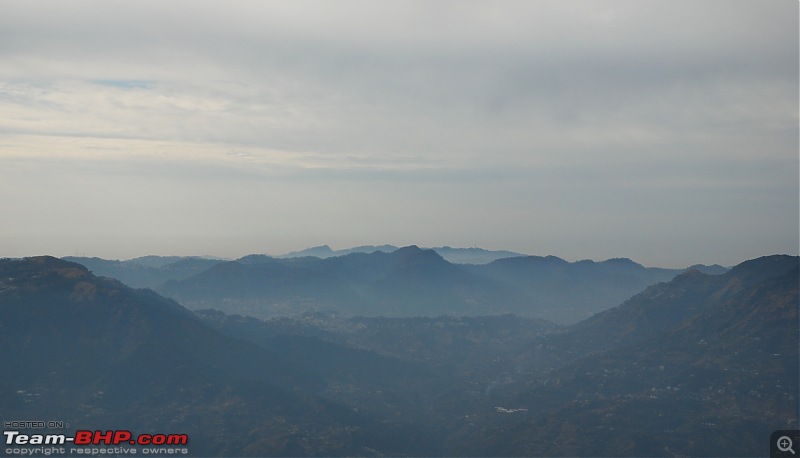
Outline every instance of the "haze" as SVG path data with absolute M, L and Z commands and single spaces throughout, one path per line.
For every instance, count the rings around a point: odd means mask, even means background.
M 250 253 L 281 253 L 327 243 L 336 248 L 367 244 L 476 246 L 574 259 L 628 257 L 647 265 L 682 267 L 697 263 L 732 265 L 750 258 L 775 253 L 798 254 L 800 191 L 798 184 L 798 5 L 796 1 L 389 2 L 190 2 L 186 1 L 64 2 L 6 1 L 0 15 L 0 238 L 4 256 L 78 255 L 125 258 L 154 253 L 235 257 Z

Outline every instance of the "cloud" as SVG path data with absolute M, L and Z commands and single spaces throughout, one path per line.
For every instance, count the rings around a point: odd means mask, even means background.
M 0 179 L 12 169 L 31 179 L 54 180 L 50 159 L 76 174 L 84 166 L 98 174 L 123 175 L 126 170 L 153 170 L 196 191 L 200 200 L 219 202 L 202 184 L 209 180 L 227 184 L 248 183 L 251 195 L 278 193 L 296 196 L 290 203 L 331 216 L 332 237 L 347 233 L 348 220 L 366 223 L 378 208 L 401 207 L 407 220 L 453 213 L 438 232 L 466 233 L 467 245 L 489 238 L 500 248 L 535 251 L 525 226 L 538 226 L 532 212 L 547 212 L 550 223 L 534 232 L 558 235 L 564 225 L 602 227 L 605 232 L 653 230 L 647 223 L 635 222 L 637 212 L 656 218 L 634 194 L 670 209 L 663 221 L 691 245 L 693 234 L 678 227 L 699 214 L 710 215 L 702 232 L 707 239 L 718 231 L 712 220 L 743 223 L 750 213 L 764 219 L 763 206 L 742 197 L 755 194 L 775 202 L 773 218 L 797 215 L 798 81 L 797 5 L 780 2 L 717 1 L 489 2 L 466 1 L 340 2 L 44 2 L 6 1 L 0 23 L 0 151 Z M 490 224 L 463 230 L 471 211 L 517 226 L 492 237 Z M 107 184 L 100 175 L 95 182 L 120 189 L 123 202 L 136 196 L 133 178 Z M 22 196 L 18 205 L 5 207 L 10 214 L 23 213 L 22 206 L 53 207 L 44 200 L 32 201 Z M 354 240 L 354 244 L 393 242 L 379 236 L 394 227 L 376 224 L 370 240 Z M 226 204 L 239 223 L 248 225 L 246 204 Z M 775 237 L 752 228 L 735 243 Z M 327 213 L 335 201 L 357 205 Z M 160 208 L 156 188 L 144 200 Z M 330 196 L 324 210 L 315 195 Z M 299 224 L 321 227 L 304 216 Z M 281 186 L 254 185 L 260 179 Z M 169 193 L 168 179 L 157 190 Z M 796 239 L 784 250 L 797 251 Z M 619 240 L 609 250 L 625 248 Z M 199 216 L 202 204 L 191 204 Z

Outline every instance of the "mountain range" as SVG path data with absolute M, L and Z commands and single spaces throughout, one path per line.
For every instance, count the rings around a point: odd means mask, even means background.
M 553 256 L 522 256 L 502 258 L 483 264 L 459 264 L 448 261 L 440 253 L 457 254 L 463 258 L 480 254 L 504 255 L 513 253 L 443 247 L 438 251 L 411 246 L 387 251 L 395 247 L 385 245 L 354 248 L 339 256 L 326 245 L 281 258 L 264 255 L 249 255 L 231 262 L 200 258 L 184 258 L 158 265 L 151 260 L 147 266 L 135 261 L 109 261 L 96 258 L 65 258 L 85 265 L 96 274 L 113 277 L 134 287 L 148 287 L 193 309 L 213 308 L 229 313 L 248 315 L 261 318 L 324 311 L 367 316 L 396 316 L 479 315 L 512 313 L 522 316 L 545 319 L 563 324 L 571 324 L 614 306 L 650 285 L 669 280 L 683 270 L 648 268 L 627 259 L 612 259 L 601 262 L 586 260 L 571 263 Z M 725 272 L 721 266 L 693 266 L 709 272 Z M 312 253 L 319 256 L 299 256 Z
M 649 286 L 618 305 L 569 326 L 516 316 L 356 317 L 340 313 L 312 312 L 264 320 L 212 310 L 191 311 L 149 290 L 132 289 L 115 280 L 95 276 L 83 266 L 49 257 L 0 261 L 0 364 L 9 369 L 0 378 L 0 409 L 8 419 L 62 419 L 77 429 L 121 429 L 189 434 L 192 455 L 523 456 L 763 456 L 772 429 L 797 429 L 799 383 L 798 256 L 770 256 L 746 261 L 717 276 L 690 269 L 670 280 Z M 404 269 L 420 269 L 406 278 L 412 282 L 439 270 L 435 254 L 410 249 L 394 260 Z M 273 262 L 253 257 L 232 264 L 270 269 Z M 363 276 L 378 275 L 360 264 L 342 264 Z M 636 267 L 625 261 L 613 261 L 612 267 L 623 270 Z
M 455 248 L 447 246 L 430 248 L 449 262 L 460 264 L 485 264 L 500 259 L 509 257 L 526 256 L 523 254 L 506 250 L 488 250 L 476 247 L 468 248 Z M 390 253 L 400 248 L 399 247 L 385 244 L 380 246 L 368 245 L 339 250 L 333 250 L 327 245 L 308 248 L 304 250 L 287 253 L 278 257 L 284 258 L 301 257 L 313 257 L 324 258 L 348 255 L 352 253 L 372 253 L 378 251 Z
M 224 261 L 217 259 L 194 257 L 163 256 L 146 256 L 127 260 L 110 260 L 94 257 L 64 257 L 63 260 L 80 264 L 86 267 L 97 275 L 114 278 L 134 288 L 154 288 L 170 280 L 181 280 L 200 273 Z
M 215 331 L 177 303 L 147 290 L 134 290 L 117 281 L 92 275 L 84 266 L 50 257 L 38 257 L 21 260 L 0 260 L 0 364 L 7 369 L 0 378 L 0 410 L 7 419 L 50 419 L 63 421 L 75 429 L 102 430 L 117 428 L 142 432 L 161 432 L 189 434 L 189 447 L 195 455 L 253 455 L 364 454 L 378 446 L 386 455 L 398 452 L 379 438 L 401 434 L 391 426 L 377 424 L 349 407 L 319 396 L 327 382 L 315 367 L 310 372 L 295 358 L 287 358 L 268 348 Z M 289 342 L 280 351 L 292 355 L 288 348 L 304 346 Z M 401 435 L 416 436 L 414 428 L 406 428 Z
M 149 255 L 125 260 L 112 260 L 95 257 L 70 256 L 61 258 L 68 261 L 80 263 L 99 275 L 115 278 L 130 286 L 139 287 L 155 288 L 170 280 L 181 280 L 201 272 L 219 263 L 231 260 L 208 256 L 165 256 Z M 432 249 L 450 262 L 455 263 L 484 264 L 498 259 L 524 255 L 504 250 L 494 251 L 477 248 L 453 248 L 446 246 Z M 314 257 L 322 259 L 347 255 L 353 253 L 367 253 L 381 252 L 390 253 L 399 248 L 392 245 L 367 245 L 333 251 L 328 245 L 323 245 L 274 257 L 283 259 L 305 257 Z M 250 255 L 243 257 L 267 257 L 267 255 Z
M 556 333 L 546 336 L 517 359 L 531 369 L 550 369 L 523 377 L 502 395 L 508 405 L 521 405 L 538 413 L 472 430 L 455 453 L 500 455 L 603 456 L 755 456 L 767 454 L 770 432 L 780 429 L 797 429 L 800 412 L 800 368 L 798 279 L 800 274 L 797 257 L 773 256 L 747 261 L 717 277 L 690 270 L 670 282 L 651 287 L 617 307 Z

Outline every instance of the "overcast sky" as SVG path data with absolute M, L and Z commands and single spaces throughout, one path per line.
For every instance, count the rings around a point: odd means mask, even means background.
M 798 1 L 329 1 L 235 2 L 161 1 L 34 2 L 2 1 L 0 11 L 0 256 L 82 255 L 124 259 L 147 254 L 239 256 L 250 253 L 278 254 L 321 244 L 339 248 L 368 244 L 476 246 L 577 260 L 628 257 L 647 265 L 682 267 L 696 263 L 732 265 L 757 256 L 779 253 L 798 254 L 800 191 L 798 187 Z

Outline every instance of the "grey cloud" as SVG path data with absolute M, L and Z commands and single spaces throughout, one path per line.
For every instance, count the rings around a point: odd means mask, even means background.
M 718 232 L 714 219 L 743 227 L 731 245 L 786 238 L 798 225 L 761 234 L 748 217 L 797 221 L 797 172 L 798 72 L 797 5 L 780 1 L 586 1 L 238 2 L 4 2 L 0 28 L 0 132 L 7 136 L 23 134 L 48 139 L 27 143 L 31 154 L 47 156 L 42 147 L 52 140 L 52 156 L 72 154 L 89 164 L 106 164 L 87 176 L 124 176 L 115 187 L 128 200 L 135 182 L 124 175 L 125 166 L 160 169 L 157 190 L 169 192 L 171 178 L 224 207 L 200 184 L 214 179 L 230 197 L 284 193 L 299 207 L 321 209 L 317 194 L 325 194 L 325 206 L 357 200 L 363 209 L 399 206 L 407 219 L 452 213 L 440 234 L 467 232 L 468 208 L 509 226 L 494 235 L 489 224 L 476 224 L 469 244 L 484 238 L 499 247 L 531 252 L 536 237 L 562 247 L 579 246 L 575 239 L 558 239 L 565 225 L 600 228 L 592 238 L 622 250 L 625 240 L 614 231 L 653 231 L 643 217 L 659 221 L 658 235 L 676 234 L 695 248 Z M 333 236 L 342 239 L 348 219 L 366 224 L 370 212 L 348 207 L 330 214 Z M 61 148 L 67 137 L 104 139 L 105 157 Z M 400 239 L 402 227 L 376 223 L 370 243 L 399 242 L 381 238 L 382 230 Z M 27 178 L 52 179 L 53 167 L 31 162 Z M 702 242 L 682 227 L 702 215 Z M 231 207 L 232 220 L 246 224 L 246 205 Z M 267 200 L 271 209 L 293 216 L 290 205 Z M 423 223 L 409 223 L 408 233 L 424 234 Z M 455 244 L 450 240 L 409 240 L 421 244 Z M 154 190 L 143 199 L 161 209 Z M 24 154 L 26 140 L 17 141 L 14 155 Z M 316 228 L 312 217 L 304 213 L 298 221 Z M 410 195 L 425 200 L 416 213 Z M 759 206 L 748 195 L 776 203 Z M 267 231 L 270 224 L 259 219 L 258 230 Z M 719 259 L 692 259 L 698 262 L 724 262 Z M 796 238 L 785 250 L 797 250 Z M 11 214 L 28 211 L 9 206 Z M 547 214 L 547 225 L 535 215 Z M 276 231 L 291 232 L 288 223 Z M 19 205 L 40 205 L 23 199 Z

